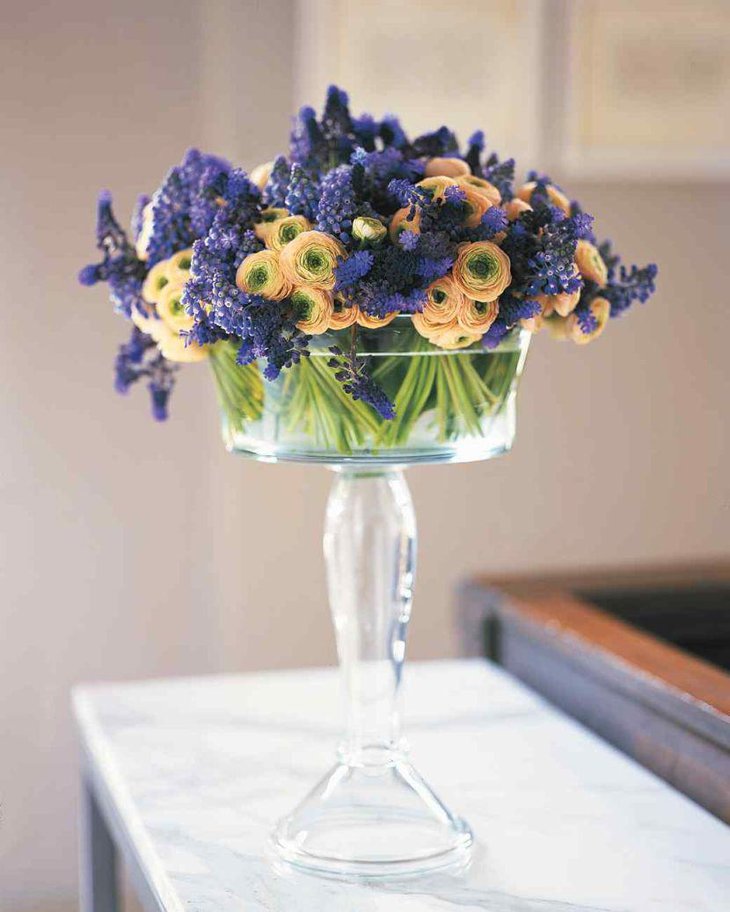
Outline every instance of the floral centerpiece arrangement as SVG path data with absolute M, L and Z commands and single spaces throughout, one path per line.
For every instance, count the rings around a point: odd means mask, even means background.
M 327 510 L 324 541 L 330 600 L 344 682 L 347 728 L 335 766 L 271 835 L 275 849 L 283 860 L 326 876 L 368 878 L 420 873 L 467 861 L 473 836 L 467 823 L 450 812 L 410 763 L 400 733 L 397 701 L 415 573 L 416 520 L 402 468 L 413 464 L 485 459 L 509 450 L 515 433 L 515 393 L 530 339 L 541 330 L 581 345 L 599 337 L 608 322 L 653 293 L 656 266 L 624 268 L 608 243 L 596 240 L 592 218 L 545 175 L 532 172 L 514 189 L 514 162 L 485 151 L 482 132 L 474 133 L 464 151 L 446 126 L 411 140 L 395 117 L 351 116 L 346 94 L 332 86 L 320 119 L 306 106 L 294 120 L 289 152 L 247 173 L 216 157 L 191 150 L 151 196 L 140 197 L 129 236 L 114 217 L 108 192 L 99 199 L 97 241 L 102 260 L 81 270 L 81 283 L 108 282 L 115 308 L 133 324 L 116 360 L 116 388 L 123 393 L 141 379 L 150 387 L 154 417 L 165 419 L 176 372 L 182 363 L 207 362 L 213 371 L 228 449 L 269 461 L 288 459 L 334 465 L 337 469 Z
M 148 383 L 155 418 L 165 418 L 176 371 L 181 363 L 209 361 L 216 377 L 221 404 L 232 434 L 262 419 L 267 383 L 293 372 L 268 400 L 277 404 L 285 430 L 307 434 L 342 453 L 400 445 L 426 412 L 440 440 L 479 433 L 485 413 L 494 414 L 503 406 L 518 368 L 516 334 L 547 329 L 553 337 L 583 344 L 594 340 L 637 299 L 644 302 L 654 289 L 655 266 L 624 268 L 608 242 L 597 242 L 591 217 L 546 176 L 530 171 L 525 182 L 514 189 L 514 161 L 485 153 L 483 133 L 474 133 L 463 152 L 448 127 L 410 140 L 396 117 L 351 116 L 345 92 L 331 86 L 321 118 L 305 106 L 294 120 L 289 152 L 247 173 L 217 157 L 190 150 L 151 196 L 140 196 L 129 236 L 117 223 L 107 191 L 99 199 L 97 241 L 103 259 L 80 272 L 82 284 L 107 282 L 117 311 L 132 323 L 130 338 L 120 349 L 116 362 L 116 388 L 122 393 L 143 377 Z M 467 353 L 470 357 L 397 357 L 406 351 L 412 355 Z

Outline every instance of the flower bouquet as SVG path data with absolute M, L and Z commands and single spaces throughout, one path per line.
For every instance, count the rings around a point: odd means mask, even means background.
M 139 199 L 128 235 L 115 218 L 108 192 L 99 197 L 97 239 L 102 260 L 81 270 L 82 284 L 108 283 L 115 309 L 133 325 L 116 358 L 116 388 L 123 393 L 144 378 L 150 391 L 154 418 L 165 419 L 177 370 L 184 363 L 207 362 L 215 382 L 227 448 L 270 462 L 290 459 L 330 464 L 339 470 L 328 509 L 325 541 L 330 595 L 346 692 L 348 730 L 337 765 L 275 832 L 274 845 L 286 861 L 334 876 L 377 876 L 426 870 L 465 859 L 472 838 L 467 825 L 449 812 L 411 766 L 400 738 L 396 705 L 415 567 L 415 522 L 404 475 L 392 466 L 488 458 L 510 449 L 515 429 L 515 394 L 531 336 L 543 329 L 553 337 L 583 345 L 596 339 L 610 321 L 653 293 L 656 266 L 624 268 L 608 242 L 597 242 L 591 217 L 546 176 L 533 172 L 514 190 L 514 161 L 485 152 L 483 133 L 475 132 L 463 152 L 448 127 L 411 139 L 394 116 L 352 116 L 345 93 L 331 86 L 320 118 L 307 106 L 294 119 L 289 152 L 246 173 L 218 157 L 190 150 L 153 194 Z

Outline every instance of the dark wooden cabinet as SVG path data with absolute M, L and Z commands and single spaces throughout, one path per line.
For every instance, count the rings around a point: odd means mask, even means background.
M 467 655 L 488 655 L 539 693 L 725 820 L 730 822 L 730 675 L 725 670 L 730 642 L 730 568 L 714 566 L 705 568 L 649 569 L 645 571 L 567 574 L 547 579 L 506 578 L 473 580 L 460 587 L 457 604 L 462 652 Z

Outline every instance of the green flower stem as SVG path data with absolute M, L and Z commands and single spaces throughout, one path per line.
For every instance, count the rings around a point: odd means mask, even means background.
M 257 433 L 247 425 L 260 421 L 265 411 L 276 421 L 277 434 L 282 441 L 295 434 L 310 439 L 315 446 L 347 455 L 358 449 L 372 451 L 406 447 L 419 421 L 426 416 L 441 442 L 454 441 L 464 436 L 481 436 L 488 432 L 490 416 L 498 415 L 509 395 L 521 357 L 520 350 L 488 352 L 478 348 L 455 352 L 439 351 L 414 331 L 405 330 L 390 339 L 388 353 L 368 355 L 367 351 L 357 353 L 366 358 L 372 375 L 397 407 L 395 419 L 384 421 L 368 404 L 353 400 L 341 387 L 325 353 L 314 353 L 283 372 L 279 381 L 264 384 L 258 365 L 236 365 L 236 344 L 222 342 L 211 348 L 211 361 L 221 407 L 233 432 Z

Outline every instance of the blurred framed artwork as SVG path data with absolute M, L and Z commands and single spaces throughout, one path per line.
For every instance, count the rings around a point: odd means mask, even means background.
M 508 149 L 522 164 L 536 159 L 541 139 L 541 76 L 543 64 L 543 19 L 545 7 L 541 0 L 451 0 L 367 0 L 298 0 L 298 25 L 297 100 L 304 104 L 323 97 L 327 84 L 334 82 L 349 92 L 354 111 L 370 110 L 375 116 L 395 111 L 404 111 L 404 126 L 411 135 L 438 128 L 447 111 L 449 125 L 455 129 L 463 145 L 475 129 L 484 129 L 488 147 L 500 153 Z
M 563 21 L 554 35 L 567 44 L 554 62 L 563 69 L 564 91 L 555 146 L 561 170 L 576 177 L 637 177 L 702 179 L 730 175 L 730 4 L 725 0 L 693 0 L 692 4 L 660 0 L 574 0 L 560 5 Z

